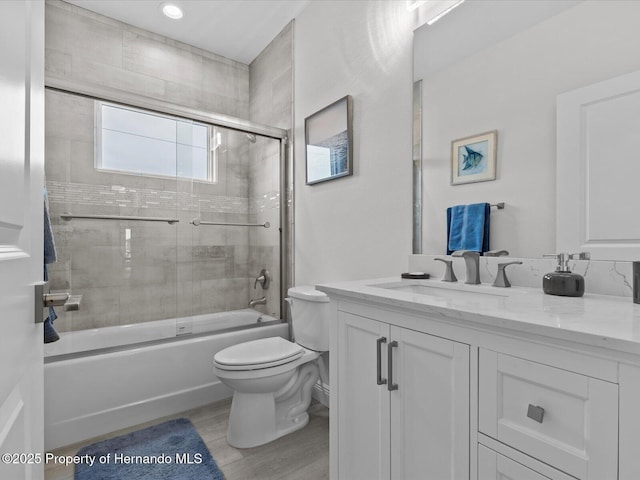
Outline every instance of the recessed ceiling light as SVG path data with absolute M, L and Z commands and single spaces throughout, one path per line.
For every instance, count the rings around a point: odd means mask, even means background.
M 183 12 L 180 7 L 174 4 L 170 3 L 165 3 L 161 5 L 162 11 L 164 15 L 172 19 L 179 19 L 183 17 Z

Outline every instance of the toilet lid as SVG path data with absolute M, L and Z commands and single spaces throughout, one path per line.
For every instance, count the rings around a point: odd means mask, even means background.
M 242 343 L 223 349 L 214 356 L 214 361 L 220 368 L 228 370 L 250 370 L 275 366 L 291 362 L 301 357 L 304 351 L 303 347 L 279 337 L 271 337 Z

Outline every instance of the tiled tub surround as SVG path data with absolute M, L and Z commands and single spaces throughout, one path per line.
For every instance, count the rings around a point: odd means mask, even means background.
M 280 234 L 277 227 L 280 223 L 280 197 L 279 190 L 280 180 L 279 176 L 280 150 L 278 142 L 265 138 L 258 137 L 255 144 L 249 144 L 249 155 L 251 167 L 248 172 L 249 208 L 249 223 L 263 223 L 267 221 L 271 224 L 271 228 L 249 228 L 247 233 L 250 247 L 248 260 L 250 277 L 248 286 L 250 298 L 258 298 L 265 296 L 268 304 L 256 306 L 259 310 L 269 314 L 279 311 L 280 297 Z M 254 289 L 255 279 L 263 268 L 267 269 L 271 275 L 271 284 L 267 290 L 263 290 L 259 284 Z
M 56 327 L 60 332 L 149 321 L 245 308 L 252 294 L 253 280 L 263 265 L 274 272 L 279 260 L 277 226 L 279 222 L 279 192 L 269 190 L 272 178 L 259 195 L 249 197 L 249 140 L 243 133 L 222 130 L 224 149 L 218 157 L 218 183 L 210 183 L 96 170 L 94 165 L 93 148 L 93 100 L 48 90 L 46 97 L 46 171 L 52 221 L 59 257 L 49 268 L 51 287 L 57 290 L 70 290 L 83 296 L 82 308 L 76 312 L 65 312 L 59 309 Z M 195 227 L 189 223 L 194 218 L 225 223 L 270 222 L 270 243 L 251 245 L 249 227 L 204 226 Z M 79 214 L 133 215 L 179 218 L 178 224 L 77 219 L 66 221 L 59 216 L 68 212 Z M 272 139 L 258 139 L 267 159 L 279 150 L 279 142 Z M 277 296 L 264 311 L 275 316 L 280 316 Z
M 61 261 L 50 266 L 54 288 L 70 288 L 85 295 L 80 313 L 62 314 L 55 326 L 62 331 L 151 320 L 245 307 L 248 299 L 267 295 L 268 303 L 255 308 L 275 316 L 280 316 L 279 282 L 280 251 L 279 224 L 279 142 L 258 137 L 254 144 L 243 134 L 230 134 L 238 147 L 228 151 L 228 162 L 220 164 L 220 180 L 217 185 L 94 171 L 93 164 L 93 109 L 91 100 L 47 92 L 46 174 L 55 215 L 69 210 L 74 213 L 163 216 L 180 218 L 178 225 L 88 220 L 64 222 L 54 219 Z M 59 78 L 85 85 L 101 85 L 205 111 L 220 113 L 290 130 L 292 123 L 292 54 L 293 24 L 289 24 L 249 66 L 57 0 L 46 1 L 46 78 Z M 272 224 L 270 229 L 238 227 L 193 227 L 187 223 L 195 217 L 210 221 Z M 254 279 L 264 267 L 275 277 L 268 291 L 253 290 Z M 80 260 L 92 266 L 91 274 L 72 278 L 74 268 L 81 273 Z M 126 229 L 131 228 L 131 259 L 124 258 Z M 113 276 L 108 282 L 109 270 L 121 272 Z
M 568 262 L 572 271 L 581 275 L 585 278 L 585 293 L 592 294 L 609 295 L 627 297 L 632 297 L 632 261 L 576 260 Z M 513 286 L 536 288 L 542 292 L 542 277 L 547 273 L 555 271 L 557 260 L 549 258 L 484 257 L 483 255 L 480 259 L 480 278 L 482 283 L 492 284 L 497 271 L 497 264 L 513 261 L 523 261 L 522 265 L 513 265 L 506 268 L 507 276 Z M 465 263 L 463 258 L 456 258 L 444 255 L 409 255 L 409 271 L 414 272 L 425 272 L 430 274 L 432 279 L 440 279 L 444 272 L 444 265 L 440 262 L 435 262 L 433 258 L 447 258 L 453 260 L 453 267 L 459 282 L 465 282 Z
M 249 66 L 249 117 L 251 121 L 292 131 L 293 83 L 293 22 L 290 22 L 256 58 Z M 280 210 L 276 208 L 280 201 L 279 193 L 280 189 L 280 150 L 276 144 L 258 136 L 255 143 L 249 144 L 249 155 L 251 167 L 249 171 L 250 222 L 259 223 L 267 220 L 273 225 L 279 225 Z M 253 290 L 253 278 L 249 287 L 252 298 L 259 298 L 264 294 L 267 299 L 266 310 L 261 306 L 256 307 L 268 313 L 280 303 L 280 238 L 278 230 L 274 228 L 267 229 L 253 228 L 249 230 L 249 242 L 252 247 L 249 260 L 250 272 L 256 274 L 263 268 L 267 268 L 272 276 L 272 285 L 265 292 L 259 287 Z M 287 255 L 291 259 L 292 255 L 290 251 Z

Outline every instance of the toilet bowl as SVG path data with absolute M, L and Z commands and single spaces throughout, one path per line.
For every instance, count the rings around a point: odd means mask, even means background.
M 248 448 L 264 444 L 304 427 L 308 422 L 307 410 L 311 401 L 312 388 L 319 378 L 319 372 L 316 360 L 320 354 L 278 337 L 273 337 L 243 343 L 223 350 L 216 355 L 214 361 L 215 373 L 221 381 L 234 390 L 227 439 L 230 445 L 241 448 Z M 255 356 L 255 350 L 260 352 L 260 356 Z
M 214 370 L 217 377 L 225 384 L 234 390 L 227 435 L 229 445 L 240 448 L 249 448 L 264 444 L 304 427 L 309 421 L 307 410 L 311 402 L 312 390 L 319 377 L 318 359 L 323 351 L 327 351 L 328 339 L 326 326 L 317 323 L 327 321 L 328 298 L 311 287 L 296 287 L 289 290 L 292 307 L 292 323 L 295 334 L 296 324 L 300 324 L 300 338 L 296 338 L 297 343 L 278 337 L 265 338 L 235 345 L 222 350 L 214 356 Z

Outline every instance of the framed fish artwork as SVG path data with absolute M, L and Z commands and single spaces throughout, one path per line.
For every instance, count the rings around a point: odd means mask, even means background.
M 451 184 L 454 185 L 486 181 L 495 180 L 496 176 L 496 154 L 497 130 L 492 131 L 452 141 Z

